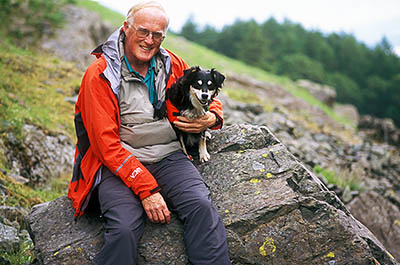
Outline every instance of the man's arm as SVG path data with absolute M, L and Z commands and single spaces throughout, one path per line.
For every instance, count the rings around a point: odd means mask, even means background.
M 205 115 L 199 118 L 194 120 L 190 120 L 182 116 L 178 116 L 177 118 L 178 120 L 174 122 L 174 125 L 180 130 L 190 133 L 199 133 L 207 129 L 215 126 L 218 120 L 215 114 L 209 111 L 205 113 Z

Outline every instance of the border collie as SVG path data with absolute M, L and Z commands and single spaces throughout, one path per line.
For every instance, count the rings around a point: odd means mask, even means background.
M 166 97 L 180 112 L 173 115 L 180 115 L 192 120 L 199 118 L 204 115 L 209 110 L 209 105 L 218 94 L 225 79 L 224 75 L 214 69 L 208 70 L 202 70 L 198 65 L 184 71 L 184 75 L 177 80 L 166 92 Z M 185 154 L 191 157 L 187 150 L 193 150 L 193 147 L 198 147 L 199 158 L 201 163 L 208 161 L 210 157 L 206 147 L 206 138 L 210 136 L 209 132 L 205 131 L 201 133 L 189 133 L 181 131 L 174 127 Z

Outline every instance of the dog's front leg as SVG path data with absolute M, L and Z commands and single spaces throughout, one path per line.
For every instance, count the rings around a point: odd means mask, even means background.
M 187 153 L 186 147 L 184 143 L 183 136 L 184 135 L 180 134 L 179 139 L 179 140 L 181 144 L 181 146 L 185 155 L 188 156 L 189 156 L 188 151 Z
M 208 153 L 206 145 L 207 133 L 209 134 L 210 133 L 206 132 L 202 134 L 201 137 L 199 145 L 199 154 L 200 162 L 202 163 L 207 162 L 210 158 L 210 154 Z

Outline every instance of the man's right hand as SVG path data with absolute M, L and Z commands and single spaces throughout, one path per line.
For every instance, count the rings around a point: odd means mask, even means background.
M 158 192 L 149 196 L 142 200 L 142 204 L 145 211 L 147 215 L 151 222 L 158 223 L 170 223 L 170 212 L 162 196 L 159 192 Z

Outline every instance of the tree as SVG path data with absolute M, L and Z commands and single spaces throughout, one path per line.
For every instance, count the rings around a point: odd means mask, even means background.
M 362 101 L 362 97 L 360 89 L 357 84 L 357 83 L 347 76 L 338 72 L 327 74 L 327 80 L 328 85 L 334 87 L 337 93 L 337 101 L 340 102 L 353 104 L 359 107 Z
M 181 35 L 187 39 L 193 41 L 197 41 L 199 32 L 198 30 L 198 26 L 196 25 L 192 16 L 191 15 L 182 27 L 180 34 Z
M 325 78 L 325 72 L 322 64 L 317 61 L 313 60 L 307 56 L 303 54 L 291 54 L 283 57 L 279 67 L 278 74 L 286 75 L 295 80 L 298 79 L 308 79 L 315 82 L 322 82 Z

